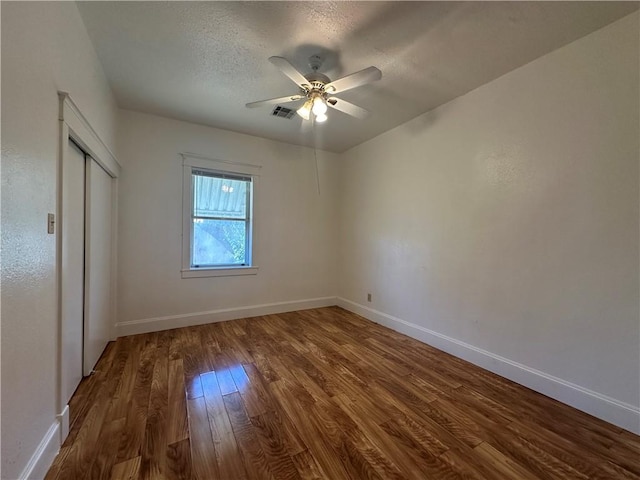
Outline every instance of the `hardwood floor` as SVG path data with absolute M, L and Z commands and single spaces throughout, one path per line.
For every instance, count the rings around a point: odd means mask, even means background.
M 640 437 L 634 435 L 437 350 L 335 307 L 199 326 L 122 338 L 108 346 L 94 374 L 82 382 L 70 403 L 72 430 L 46 479 L 331 479 L 640 479 Z

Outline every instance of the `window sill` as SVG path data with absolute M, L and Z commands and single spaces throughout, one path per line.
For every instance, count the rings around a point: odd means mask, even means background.
M 213 268 L 206 268 L 182 270 L 181 273 L 182 278 L 192 278 L 215 277 L 250 275 L 256 275 L 258 270 L 258 266 L 249 266 L 251 267 Z

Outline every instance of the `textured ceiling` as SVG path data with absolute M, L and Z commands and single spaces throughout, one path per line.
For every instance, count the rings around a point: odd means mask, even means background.
M 331 151 L 341 152 L 440 105 L 636 10 L 639 2 L 77 2 L 82 16 L 120 107 L 303 145 L 312 145 Z M 372 115 L 363 121 L 330 109 L 328 122 L 309 130 L 297 115 L 291 120 L 271 116 L 272 108 L 246 109 L 244 103 L 297 93 L 297 86 L 266 60 L 271 56 L 283 56 L 304 73 L 309 72 L 308 57 L 319 53 L 326 59 L 320 71 L 334 79 L 372 65 L 382 70 L 383 80 L 337 95 L 370 111 Z

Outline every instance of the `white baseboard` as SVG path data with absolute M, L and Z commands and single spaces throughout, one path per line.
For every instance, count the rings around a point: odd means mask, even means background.
M 70 415 L 69 406 L 67 403 L 64 407 L 61 413 L 57 415 L 57 418 L 59 425 L 60 445 L 62 445 L 66 439 L 69 433 L 70 425 Z
M 636 434 L 640 434 L 640 408 L 634 406 L 545 373 L 450 337 L 346 299 L 338 296 L 337 305 L 387 327 L 421 341 L 534 390 Z
M 60 446 L 59 439 L 59 424 L 57 420 L 50 427 L 46 433 L 32 456 L 18 478 L 21 480 L 42 480 L 45 476 L 59 451 Z
M 177 328 L 225 321 L 243 318 L 323 307 L 336 305 L 336 296 L 325 297 L 247 306 L 183 314 L 135 320 L 116 323 L 117 336 L 125 336 Z

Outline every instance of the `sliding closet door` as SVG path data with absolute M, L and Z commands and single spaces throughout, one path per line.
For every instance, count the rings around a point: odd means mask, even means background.
M 85 154 L 73 142 L 69 141 L 62 167 L 62 228 L 61 235 L 62 247 L 61 288 L 61 337 L 62 387 L 63 403 L 68 402 L 83 377 L 83 326 L 84 304 L 84 244 L 85 200 Z
M 111 306 L 112 231 L 112 179 L 94 160 L 87 156 L 86 169 L 85 272 L 85 311 L 84 334 L 84 358 L 83 367 L 85 376 L 90 374 L 111 337 L 111 325 L 112 321 Z

